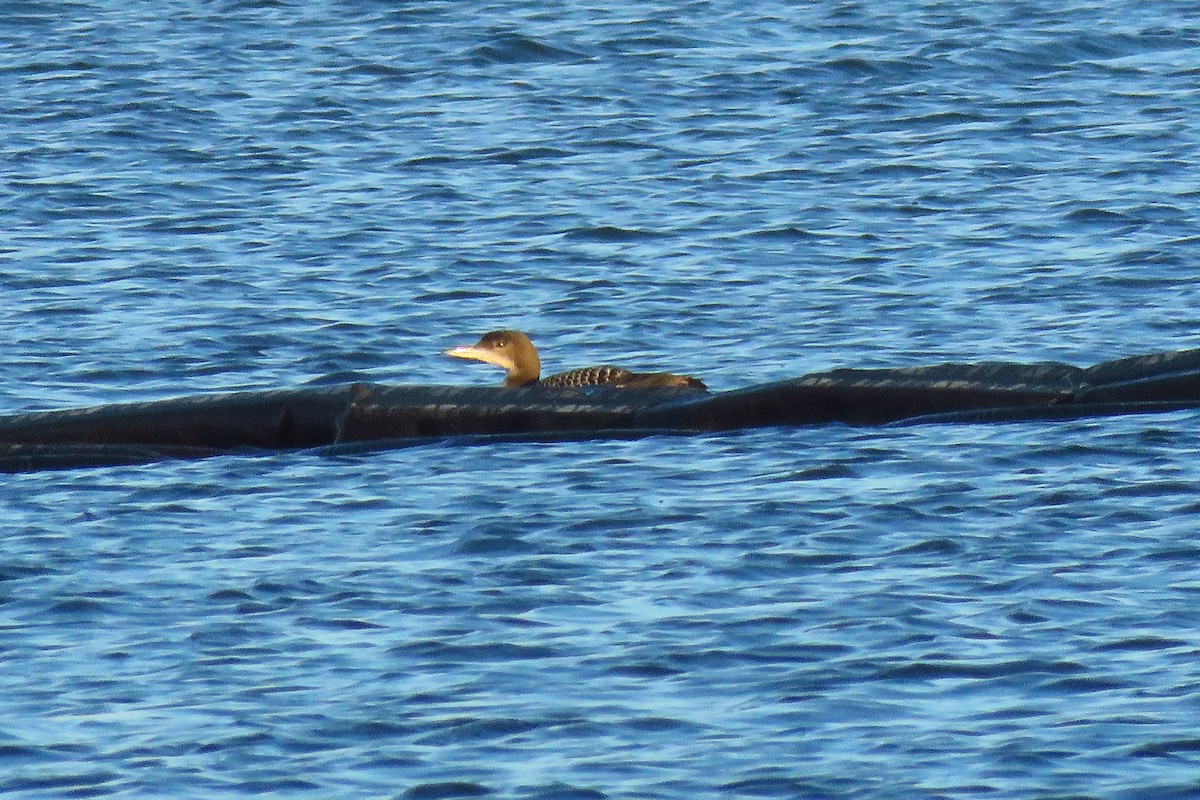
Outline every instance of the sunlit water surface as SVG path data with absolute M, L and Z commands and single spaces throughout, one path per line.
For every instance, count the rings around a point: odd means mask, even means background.
M 532 3 L 50 2 L 0 1 L 0 324 L 6 333 L 0 412 L 300 384 L 333 373 L 399 383 L 488 383 L 499 374 L 438 354 L 497 326 L 531 330 L 550 370 L 604 361 L 693 372 L 719 390 L 835 367 L 987 360 L 1092 362 L 1197 345 L 1200 171 L 1199 14 L 1186 4 L 822 3 L 766 10 L 742 3 Z M 9 476 L 0 485 L 0 792 L 10 796 L 695 798 L 1172 797 L 1199 793 L 1200 417 L 1180 413 L 1062 423 L 780 430 L 569 443 L 434 444 L 338 458 L 291 454 Z

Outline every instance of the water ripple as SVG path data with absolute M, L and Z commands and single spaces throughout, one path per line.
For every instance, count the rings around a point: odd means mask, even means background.
M 440 357 L 441 349 L 498 326 L 533 330 L 552 369 L 603 361 L 693 372 L 720 390 L 832 367 L 1007 359 L 1088 363 L 1149 350 L 1195 347 L 1197 288 L 1195 21 L 1175 7 L 1113 2 L 1056 6 L 856 4 L 759 9 L 718 3 L 571 5 L 360 4 L 339 10 L 256 0 L 158 6 L 0 1 L 0 188 L 4 406 L 9 411 L 321 381 L 331 375 L 411 383 L 491 383 L 494 378 Z M 671 797 L 1186 796 L 1194 785 L 1196 676 L 1195 413 L 1068 423 L 773 430 L 621 441 L 430 445 L 327 459 L 305 453 L 13 476 L 3 486 L 7 531 L 0 548 L 0 681 L 9 727 L 0 732 L 0 791 L 20 795 L 282 794 L 319 797 Z

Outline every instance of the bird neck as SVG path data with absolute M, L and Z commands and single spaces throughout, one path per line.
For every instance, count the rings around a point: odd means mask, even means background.
M 509 387 L 530 385 L 538 382 L 540 375 L 540 359 L 535 347 L 527 340 L 516 339 L 511 344 L 512 350 L 509 355 L 512 361 L 506 372 L 504 386 Z

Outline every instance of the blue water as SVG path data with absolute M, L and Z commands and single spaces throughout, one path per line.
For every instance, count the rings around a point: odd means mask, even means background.
M 438 355 L 497 326 L 531 330 L 551 371 L 600 361 L 690 371 L 720 390 L 827 368 L 997 359 L 1080 363 L 1197 345 L 1200 328 L 1200 7 L 1193 3 L 808 3 L 797 9 L 740 3 L 45 2 L 0 1 L 0 413 L 303 383 L 334 373 L 400 383 L 494 383 L 498 372 Z M 19 797 L 1024 798 L 1200 797 L 1200 416 L 1191 412 L 1061 423 L 779 430 L 606 442 L 436 444 L 336 458 L 291 454 L 9 476 L 0 487 L 0 794 Z

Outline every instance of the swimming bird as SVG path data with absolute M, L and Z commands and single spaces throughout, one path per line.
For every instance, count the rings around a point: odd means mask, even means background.
M 522 332 L 511 330 L 487 332 L 475 345 L 454 347 L 443 352 L 452 357 L 482 361 L 503 368 L 507 373 L 502 385 L 506 387 L 529 386 L 534 385 L 546 387 L 571 387 L 610 386 L 620 388 L 642 388 L 681 387 L 705 390 L 706 386 L 699 380 L 693 377 L 662 372 L 650 373 L 635 373 L 619 367 L 605 365 L 575 369 L 540 379 L 541 364 L 538 353 L 529 337 Z

